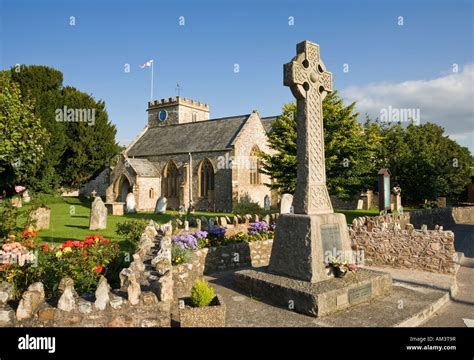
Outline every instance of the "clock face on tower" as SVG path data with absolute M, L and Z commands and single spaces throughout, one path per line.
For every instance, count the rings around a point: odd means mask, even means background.
M 168 114 L 166 110 L 161 110 L 158 115 L 158 120 L 162 122 L 166 120 L 168 116 Z

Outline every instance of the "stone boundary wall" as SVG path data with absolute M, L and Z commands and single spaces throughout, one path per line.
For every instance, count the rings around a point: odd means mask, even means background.
M 421 228 L 422 225 L 427 225 L 429 229 L 434 229 L 438 225 L 445 227 L 449 227 L 456 224 L 469 223 L 474 223 L 474 207 L 453 207 L 429 209 L 422 209 L 410 211 L 410 222 L 417 228 Z
M 101 277 L 98 285 L 95 294 L 77 294 L 74 288 L 73 280 L 69 278 L 63 278 L 59 286 L 61 294 L 59 298 L 46 302 L 43 284 L 39 282 L 33 284 L 23 293 L 18 305 L 13 300 L 13 288 L 11 284 L 4 282 L 0 284 L 0 327 L 157 327 L 169 327 L 171 323 L 171 305 L 173 298 L 173 284 L 171 260 L 171 224 L 157 226 L 152 220 L 140 238 L 138 248 L 129 267 L 121 270 L 120 275 L 121 288 L 112 290 L 105 277 Z
M 443 231 L 443 227 L 436 226 L 436 230 L 428 230 L 426 225 L 420 230 L 415 230 L 413 224 L 408 223 L 409 213 L 396 216 L 387 215 L 370 218 L 364 217 L 354 219 L 353 224 L 349 230 L 353 251 L 363 251 L 363 263 L 367 266 L 390 266 L 396 268 L 402 268 L 446 274 L 455 274 L 455 266 L 454 232 L 449 231 Z
M 206 275 L 217 272 L 247 267 L 258 267 L 268 265 L 270 257 L 273 240 L 266 240 L 264 241 L 257 241 L 249 243 L 238 243 L 225 246 L 200 249 L 193 252 L 193 257 L 191 263 L 178 265 L 173 267 L 173 277 L 175 298 L 189 296 L 190 291 L 195 281 Z
M 330 195 L 330 199 L 332 204 L 333 209 L 344 210 L 353 210 L 357 209 L 357 208 L 359 197 L 347 200 L 343 200 L 334 195 Z

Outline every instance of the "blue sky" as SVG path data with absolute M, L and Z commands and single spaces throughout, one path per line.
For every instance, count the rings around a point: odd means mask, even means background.
M 307 39 L 320 44 L 322 57 L 328 70 L 334 73 L 334 85 L 348 101 L 360 101 L 359 111 L 376 117 L 382 108 L 389 106 L 421 109 L 421 121 L 431 121 L 443 125 L 449 134 L 474 152 L 473 65 L 473 1 L 288 1 L 205 1 L 20 1 L 0 0 L 1 37 L 0 68 L 7 68 L 16 64 L 41 64 L 55 67 L 64 73 L 64 82 L 105 101 L 111 121 L 117 125 L 118 141 L 128 143 L 146 123 L 146 107 L 150 94 L 150 70 L 138 67 L 150 58 L 155 60 L 154 99 L 176 96 L 176 82 L 181 84 L 181 95 L 209 103 L 212 118 L 249 113 L 256 108 L 263 117 L 278 114 L 283 103 L 292 101 L 291 91 L 282 85 L 282 64 L 288 62 L 295 54 L 295 43 Z M 69 26 L 70 15 L 76 18 L 76 26 Z M 179 16 L 184 16 L 185 26 L 179 26 Z M 289 16 L 294 16 L 294 26 L 288 25 Z M 403 26 L 398 25 L 398 16 L 403 16 Z M 124 71 L 125 64 L 130 64 L 130 74 Z M 234 73 L 234 64 L 239 64 L 240 72 Z M 457 64 L 460 70 L 453 74 L 453 64 Z M 343 72 L 344 63 L 349 65 L 349 72 Z

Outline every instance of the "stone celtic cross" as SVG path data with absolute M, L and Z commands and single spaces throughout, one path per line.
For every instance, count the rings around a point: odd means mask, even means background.
M 289 86 L 297 101 L 297 156 L 298 160 L 297 175 L 297 182 L 293 204 L 295 214 L 314 214 L 333 213 L 332 207 L 326 185 L 322 101 L 328 92 L 332 92 L 332 74 L 326 71 L 320 56 L 319 45 L 308 41 L 297 44 L 297 55 L 288 63 L 284 65 L 284 85 Z

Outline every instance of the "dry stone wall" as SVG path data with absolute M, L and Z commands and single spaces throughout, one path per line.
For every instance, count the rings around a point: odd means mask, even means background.
M 435 230 L 428 230 L 426 225 L 420 230 L 415 230 L 413 224 L 409 223 L 409 213 L 396 216 L 380 216 L 371 218 L 363 217 L 355 219 L 349 230 L 353 249 L 362 252 L 364 266 L 389 266 L 393 267 L 447 274 L 455 274 L 455 262 L 454 233 L 450 231 L 444 231 L 442 227 L 437 226 Z
M 13 302 L 13 285 L 4 282 L 0 284 L 0 326 L 5 327 L 21 326 L 34 327 L 169 327 L 171 322 L 171 305 L 173 298 L 173 283 L 171 259 L 171 228 L 169 224 L 158 226 L 151 221 L 142 235 L 137 250 L 129 267 L 123 269 L 120 273 L 121 288 L 111 290 L 106 278 L 102 276 L 94 294 L 77 294 L 74 288 L 73 280 L 69 278 L 64 278 L 59 285 L 60 298 L 45 302 L 44 286 L 41 282 L 32 284 L 23 294 L 19 302 Z

